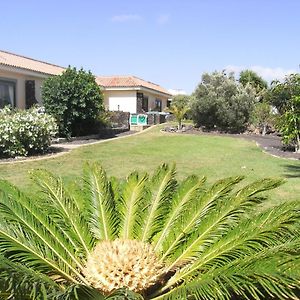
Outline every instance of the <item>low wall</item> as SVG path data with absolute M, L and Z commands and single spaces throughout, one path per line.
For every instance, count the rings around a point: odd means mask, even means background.
M 129 130 L 129 122 L 130 114 L 129 112 L 117 111 L 113 111 L 109 112 L 109 119 L 112 128 L 126 129 Z
M 154 125 L 164 123 L 166 122 L 166 115 L 159 114 L 155 114 L 151 113 L 152 114 L 147 114 L 148 118 L 148 125 Z

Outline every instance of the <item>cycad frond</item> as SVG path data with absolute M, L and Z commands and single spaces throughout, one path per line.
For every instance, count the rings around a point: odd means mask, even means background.
M 5 299 L 25 300 L 28 299 L 40 299 L 47 300 L 47 295 L 51 294 L 55 294 L 59 291 L 61 291 L 61 287 L 47 276 L 37 272 L 25 267 L 19 263 L 15 263 L 9 260 L 2 255 L 0 255 L 0 298 L 1 296 Z
M 161 251 L 162 244 L 174 227 L 175 224 L 178 220 L 188 208 L 188 206 L 192 204 L 197 198 L 199 195 L 199 190 L 202 186 L 205 181 L 205 178 L 199 179 L 195 176 L 190 176 L 180 184 L 177 192 L 170 205 L 170 212 L 166 218 L 164 226 L 162 230 L 157 234 L 153 243 L 155 251 Z
M 106 299 L 106 297 L 98 292 L 97 290 L 91 287 L 84 285 L 76 284 L 72 284 L 62 291 L 54 294 L 53 296 L 49 295 L 50 297 L 46 299 L 61 300 L 102 300 Z
M 123 239 L 136 239 L 140 231 L 141 225 L 141 219 L 142 211 L 144 208 L 144 203 L 143 199 L 145 195 L 145 184 L 147 179 L 147 175 L 140 177 L 136 171 L 128 176 L 127 180 L 123 187 L 123 192 L 119 203 L 120 219 L 119 227 L 120 231 L 118 236 Z
M 276 209 L 272 208 L 254 217 L 250 220 L 246 219 L 236 225 L 224 235 L 208 247 L 198 256 L 196 261 L 184 268 L 176 274 L 168 284 L 170 286 L 182 280 L 189 281 L 199 274 L 208 273 L 212 269 L 216 268 L 221 269 L 224 265 L 228 265 L 239 259 L 248 258 L 262 251 L 266 248 L 271 249 L 283 244 L 291 238 L 295 233 L 294 223 L 299 216 L 296 209 L 300 209 L 299 201 L 280 205 Z
M 18 254 L 17 250 L 24 253 L 24 262 L 29 265 L 34 265 L 39 264 L 41 268 L 54 268 L 63 277 L 69 280 L 77 281 L 70 276 L 70 272 L 73 272 L 83 279 L 76 268 L 83 268 L 78 257 L 75 256 L 74 250 L 68 243 L 66 238 L 57 227 L 41 209 L 33 204 L 30 199 L 20 192 L 13 186 L 1 180 L 0 186 L 6 189 L 8 193 L 2 193 L 1 197 L 0 210 L 1 221 L 0 228 L 0 237 L 1 243 L 0 252 L 16 252 L 12 255 L 16 258 Z
M 68 236 L 72 243 L 84 253 L 84 256 L 88 255 L 93 245 L 93 237 L 90 232 L 87 222 L 81 212 L 71 191 L 66 189 L 61 179 L 55 176 L 50 172 L 42 170 L 33 171 L 33 178 L 45 195 L 44 200 L 49 209 L 48 213 L 63 230 Z
M 97 164 L 93 164 L 95 165 L 86 166 L 84 174 L 84 190 L 85 194 L 88 198 L 87 203 L 91 205 L 85 208 L 88 212 L 88 219 L 91 230 L 96 238 L 99 240 L 111 240 L 115 238 L 117 233 L 117 224 L 118 222 L 116 214 L 116 209 L 114 201 L 110 182 L 109 181 L 105 172 L 101 166 Z
M 143 222 L 141 225 L 141 241 L 148 242 L 152 240 L 153 236 L 159 232 L 163 227 L 165 219 L 169 211 L 170 207 L 170 202 L 172 198 L 176 184 L 175 175 L 175 165 L 171 166 L 171 167 L 163 163 L 157 170 L 153 176 L 150 181 L 149 191 L 147 194 L 148 197 L 147 202 L 147 206 L 145 210 L 145 216 Z
M 246 208 L 251 207 L 257 203 L 257 198 L 253 196 L 260 192 L 265 191 L 278 186 L 282 182 L 279 180 L 275 180 L 267 179 L 262 181 L 256 182 L 247 186 L 231 196 L 227 196 L 219 200 L 213 210 L 207 211 L 204 218 L 200 220 L 196 227 L 194 227 L 194 231 L 185 243 L 185 249 L 179 249 L 175 255 L 176 258 L 169 268 L 171 269 L 179 264 L 186 264 L 187 262 L 191 262 L 198 258 L 201 253 L 226 233 L 243 217 L 243 214 L 247 212 Z
M 299 256 L 286 256 L 287 249 L 279 249 L 282 247 L 276 247 L 263 251 L 255 255 L 237 259 L 230 263 L 226 264 L 222 267 L 213 267 L 207 272 L 199 273 L 191 280 L 187 280 L 181 285 L 159 296 L 151 298 L 156 300 L 161 299 L 186 299 L 189 295 L 193 295 L 197 299 L 258 299 L 269 299 L 268 294 L 273 299 L 299 299 L 295 297 L 294 290 L 298 288 L 299 276 L 300 260 Z M 238 298 L 233 297 L 234 295 Z
M 186 240 L 189 235 L 193 233 L 207 214 L 213 213 L 218 202 L 222 200 L 233 188 L 237 184 L 242 180 L 242 177 L 231 177 L 226 179 L 220 180 L 213 185 L 210 189 L 203 191 L 203 192 L 195 202 L 190 203 L 190 206 L 188 210 L 182 214 L 181 219 L 173 228 L 171 234 L 170 232 L 169 238 L 164 241 L 163 254 L 161 259 L 163 260 L 168 257 L 172 256 L 179 246 Z

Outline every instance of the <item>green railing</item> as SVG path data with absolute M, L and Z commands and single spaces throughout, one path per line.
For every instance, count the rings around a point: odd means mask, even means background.
M 148 123 L 148 116 L 144 114 L 131 114 L 130 117 L 130 125 L 147 125 Z

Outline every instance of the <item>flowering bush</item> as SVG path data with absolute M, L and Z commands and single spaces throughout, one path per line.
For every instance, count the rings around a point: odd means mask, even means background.
M 30 154 L 42 152 L 46 151 L 50 145 L 51 139 L 57 132 L 57 126 L 54 118 L 48 114 L 42 113 L 39 108 L 33 108 L 29 110 L 13 110 L 7 107 L 0 111 L 0 156 L 5 157 L 26 156 Z

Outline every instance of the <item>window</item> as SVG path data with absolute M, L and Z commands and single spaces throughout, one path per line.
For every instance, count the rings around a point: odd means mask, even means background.
M 33 105 L 38 103 L 38 102 L 35 97 L 35 81 L 33 80 L 26 80 L 25 83 L 25 96 L 26 108 L 29 108 L 33 106 Z
M 162 110 L 162 101 L 160 99 L 156 99 L 155 102 L 155 111 L 157 111 L 161 112 Z
M 142 102 L 142 109 L 146 112 L 148 112 L 148 96 L 144 96 Z
M 0 108 L 2 108 L 8 105 L 12 106 L 13 108 L 15 105 L 15 82 L 12 81 L 0 80 Z
M 148 112 L 148 96 L 146 96 L 142 93 L 137 92 L 137 112 L 140 113 Z

